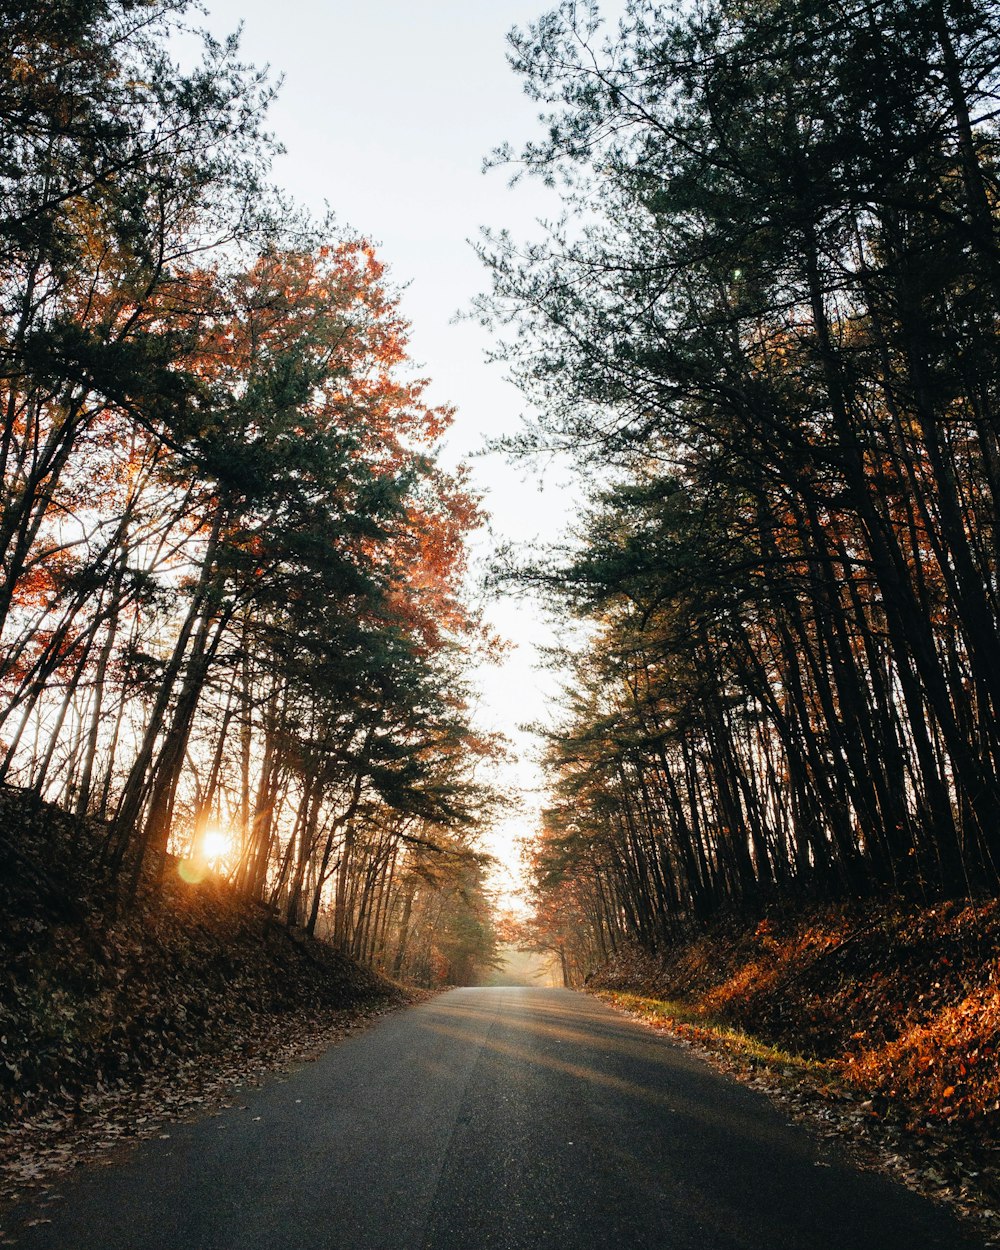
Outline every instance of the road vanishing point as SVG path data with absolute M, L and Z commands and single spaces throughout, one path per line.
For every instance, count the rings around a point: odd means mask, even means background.
M 878 1175 L 858 1171 L 802 1128 L 788 1123 L 765 1097 L 716 1072 L 673 1040 L 621 1016 L 598 1000 L 571 991 L 530 988 L 457 989 L 385 1018 L 284 1077 L 241 1092 L 238 1106 L 194 1122 L 171 1126 L 169 1139 L 144 1141 L 108 1166 L 82 1166 L 57 1186 L 60 1200 L 15 1208 L 3 1221 L 6 1241 L 28 1250 L 531 1250 L 950 1250 L 970 1244 L 948 1212 Z

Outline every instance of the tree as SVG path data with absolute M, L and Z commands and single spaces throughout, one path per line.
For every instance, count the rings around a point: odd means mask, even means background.
M 463 470 L 447 473 L 436 457 L 452 411 L 430 405 L 407 357 L 407 328 L 383 266 L 369 244 L 286 208 L 266 180 L 273 145 L 261 130 L 270 92 L 262 75 L 238 63 L 236 45 L 204 39 L 201 65 L 181 71 L 165 50 L 187 7 L 171 0 L 99 0 L 50 13 L 14 7 L 0 37 L 8 76 L 0 90 L 0 131 L 7 142 L 0 172 L 0 369 L 5 387 L 0 459 L 4 488 L 0 519 L 0 775 L 103 823 L 106 865 L 119 877 L 123 902 L 159 884 L 178 858 L 194 876 L 210 857 L 241 891 L 365 960 L 387 964 L 398 924 L 409 859 L 421 854 L 453 865 L 434 889 L 445 923 L 470 930 L 454 940 L 453 975 L 468 975 L 491 941 L 473 829 L 494 800 L 472 774 L 494 747 L 470 728 L 463 667 L 484 636 L 464 597 L 465 539 L 482 517 Z
M 608 840 L 621 922 L 648 946 L 663 940 L 672 916 L 697 916 L 718 905 L 754 905 L 777 890 L 856 894 L 875 889 L 958 892 L 997 888 L 1000 859 L 996 667 L 996 436 L 994 107 L 1000 51 L 995 4 L 883 3 L 840 6 L 788 0 L 775 4 L 714 3 L 686 15 L 655 4 L 633 4 L 617 38 L 601 43 L 597 7 L 566 4 L 511 42 L 530 94 L 550 107 L 546 138 L 521 152 L 526 170 L 562 184 L 571 219 L 522 253 L 505 237 L 483 246 L 495 282 L 488 315 L 517 327 L 506 354 L 543 415 L 513 450 L 558 445 L 607 481 L 579 554 L 549 577 L 601 626 L 578 683 L 594 694 L 566 725 L 567 744 L 591 743 L 585 774 L 595 788 L 593 839 Z M 553 761 L 563 790 L 581 783 L 581 759 L 569 745 Z

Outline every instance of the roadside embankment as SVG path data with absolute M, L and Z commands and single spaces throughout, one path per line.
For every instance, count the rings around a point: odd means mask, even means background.
M 114 884 L 98 864 L 96 833 L 80 822 L 15 790 L 0 789 L 0 1166 L 8 1192 L 87 1152 L 87 1143 L 107 1147 L 151 1131 L 161 1119 L 198 1109 L 241 1081 L 260 1079 L 268 1071 L 322 1048 L 373 1014 L 406 1000 L 406 992 L 321 942 L 306 939 L 214 878 L 190 885 L 171 872 L 160 891 L 146 891 L 131 909 L 116 909 Z
M 926 906 L 886 902 L 772 911 L 762 919 L 728 918 L 654 956 L 634 950 L 622 951 L 587 984 L 590 991 L 690 1043 L 741 1077 L 760 1085 L 832 1132 L 845 1133 L 914 1184 L 967 1210 L 1000 1235 L 1000 936 L 1000 906 L 990 903 L 945 902 Z

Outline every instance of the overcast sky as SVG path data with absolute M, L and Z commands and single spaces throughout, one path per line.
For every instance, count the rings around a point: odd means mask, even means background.
M 487 276 L 470 245 L 484 225 L 509 228 L 517 238 L 536 234 L 535 220 L 558 212 L 552 195 L 533 182 L 510 190 L 503 170 L 482 174 L 483 157 L 507 139 L 516 146 L 537 131 L 536 111 L 506 61 L 506 34 L 513 25 L 526 26 L 550 7 L 544 0 L 326 0 L 207 0 L 206 26 L 219 37 L 243 25 L 243 57 L 284 79 L 271 115 L 272 130 L 288 151 L 276 164 L 275 178 L 294 198 L 320 214 L 329 203 L 341 225 L 374 240 L 396 283 L 405 286 L 403 309 L 412 324 L 411 355 L 432 380 L 431 400 L 456 404 L 459 413 L 447 447 L 449 461 L 475 456 L 488 437 L 516 430 L 525 403 L 498 366 L 485 364 L 490 338 L 475 322 L 454 319 L 487 284 Z M 513 738 L 521 760 L 507 772 L 507 782 L 526 793 L 524 807 L 490 835 L 490 849 L 510 861 L 512 840 L 531 831 L 540 777 L 529 763 L 535 744 L 517 725 L 550 718 L 555 683 L 536 669 L 536 646 L 549 636 L 538 612 L 529 605 L 507 601 L 491 605 L 489 616 L 497 631 L 517 645 L 501 670 L 482 674 L 481 723 Z M 573 504 L 550 466 L 542 484 L 535 473 L 494 456 L 473 460 L 474 479 L 486 495 L 495 537 L 526 543 L 553 537 L 567 522 Z

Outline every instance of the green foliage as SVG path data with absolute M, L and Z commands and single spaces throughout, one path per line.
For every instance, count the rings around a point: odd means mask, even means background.
M 555 797 L 537 858 L 542 892 L 572 889 L 585 931 L 574 947 L 584 971 L 627 936 L 654 950 L 720 907 L 757 908 L 773 896 L 996 891 L 1000 851 L 996 652 L 1000 629 L 996 581 L 998 391 L 995 109 L 1000 81 L 1000 11 L 995 4 L 883 3 L 835 8 L 807 0 L 749 3 L 721 0 L 690 10 L 635 2 L 617 32 L 605 37 L 596 5 L 565 4 L 511 39 L 514 64 L 546 111 L 544 136 L 521 151 L 522 169 L 562 187 L 567 218 L 524 250 L 502 235 L 482 245 L 495 288 L 482 311 L 506 337 L 502 353 L 541 414 L 512 451 L 567 450 L 587 476 L 593 505 L 573 551 L 522 576 L 555 590 L 592 626 L 570 667 L 566 719 L 549 748 Z

